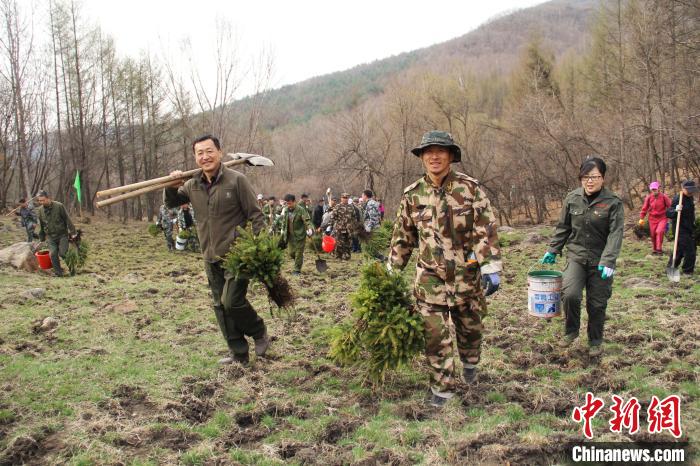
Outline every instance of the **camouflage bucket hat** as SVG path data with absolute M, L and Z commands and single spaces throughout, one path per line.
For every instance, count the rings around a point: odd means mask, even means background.
M 454 158 L 453 162 L 459 162 L 461 159 L 461 150 L 458 145 L 456 145 L 451 134 L 443 131 L 429 131 L 424 134 L 419 145 L 411 150 L 413 154 L 420 157 L 427 146 L 435 145 L 445 147 L 454 154 Z

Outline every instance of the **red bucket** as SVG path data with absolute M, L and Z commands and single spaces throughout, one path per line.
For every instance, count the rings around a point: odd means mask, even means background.
M 34 256 L 37 258 L 39 266 L 42 269 L 47 270 L 52 268 L 52 263 L 49 251 L 37 251 Z
M 322 239 L 322 248 L 324 252 L 328 253 L 332 252 L 335 248 L 336 243 L 335 239 L 331 236 L 327 235 L 324 235 Z

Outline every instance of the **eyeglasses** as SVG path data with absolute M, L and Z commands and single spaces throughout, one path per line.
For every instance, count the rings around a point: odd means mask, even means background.
M 603 178 L 599 175 L 594 175 L 596 176 L 582 176 L 581 179 L 583 181 L 597 181 Z

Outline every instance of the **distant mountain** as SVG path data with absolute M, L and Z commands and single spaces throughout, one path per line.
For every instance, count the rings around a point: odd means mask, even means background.
M 269 128 L 304 122 L 317 115 L 330 114 L 340 110 L 351 108 L 371 97 L 382 93 L 387 83 L 403 74 L 422 69 L 443 70 L 459 65 L 476 73 L 507 72 L 516 64 L 523 46 L 534 36 L 539 37 L 543 45 L 557 56 L 571 50 L 576 51 L 581 50 L 589 37 L 590 23 L 602 0 L 553 0 L 537 6 L 512 12 L 492 19 L 465 35 L 439 44 L 357 66 L 347 70 L 316 77 L 271 91 L 265 126 Z M 249 100 L 244 99 L 234 104 L 245 112 Z

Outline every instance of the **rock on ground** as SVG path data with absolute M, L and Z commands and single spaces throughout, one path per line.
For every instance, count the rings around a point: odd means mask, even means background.
M 33 272 L 38 270 L 38 262 L 32 250 L 31 243 L 25 242 L 19 242 L 1 250 L 0 251 L 0 264 L 10 265 L 15 268 Z
M 31 288 L 21 293 L 21 297 L 28 299 L 38 299 L 42 298 L 45 294 L 46 289 L 40 288 Z

